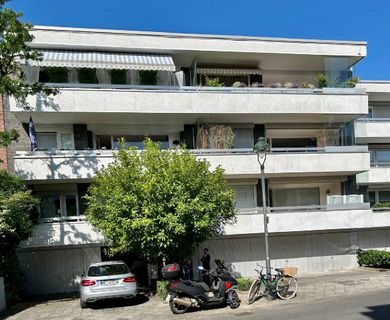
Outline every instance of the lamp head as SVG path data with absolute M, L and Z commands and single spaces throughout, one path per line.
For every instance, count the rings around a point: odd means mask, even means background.
M 259 137 L 257 142 L 256 143 L 253 148 L 253 152 L 254 151 L 258 154 L 263 154 L 268 151 L 270 150 L 270 146 L 267 142 L 267 139 L 264 137 Z

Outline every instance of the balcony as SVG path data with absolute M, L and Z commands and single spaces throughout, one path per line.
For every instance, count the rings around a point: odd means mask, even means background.
M 355 121 L 355 135 L 356 143 L 362 144 L 371 143 L 390 143 L 390 119 L 384 118 L 367 118 L 363 119 L 359 119 Z
M 317 176 L 338 175 L 350 175 L 369 170 L 369 154 L 365 146 L 349 146 L 344 147 L 304 148 L 273 148 L 268 155 L 265 170 L 267 177 Z M 45 152 L 41 151 L 33 152 L 18 152 L 15 158 L 15 170 L 18 175 L 27 181 L 42 180 L 83 179 L 92 179 L 98 171 L 113 161 L 113 155 L 115 151 L 105 150 L 97 150 L 93 151 L 67 151 Z M 228 149 L 226 150 L 193 150 L 198 158 L 205 159 L 209 162 L 212 169 L 221 165 L 225 170 L 225 175 L 234 178 L 241 178 L 259 177 L 259 166 L 256 155 L 251 149 Z
M 357 183 L 362 185 L 375 184 L 388 184 L 390 180 L 390 149 L 371 149 L 370 151 L 371 165 L 370 169 L 366 172 L 361 173 L 356 176 Z
M 178 120 L 195 121 L 203 115 L 224 115 L 223 121 L 244 122 L 253 122 L 257 119 L 263 122 L 290 122 L 295 121 L 324 122 L 324 115 L 332 115 L 332 121 L 337 122 L 349 121 L 368 112 L 368 100 L 364 89 L 358 88 L 325 88 L 321 89 L 291 88 L 249 88 L 177 87 L 113 85 L 105 85 L 65 84 L 58 84 L 61 88 L 61 94 L 49 98 L 41 95 L 28 97 L 28 109 L 23 109 L 18 107 L 14 99 L 10 99 L 11 111 L 16 113 L 20 121 L 27 121 L 32 111 L 40 112 L 38 120 L 44 123 L 48 121 L 57 123 L 86 122 L 91 121 L 91 117 L 98 123 L 130 123 L 144 121 L 149 123 L 155 119 L 160 123 L 165 122 L 171 123 Z M 106 119 L 109 112 L 111 119 Z
M 333 230 L 364 229 L 369 228 L 390 227 L 390 211 L 377 211 L 373 212 L 369 207 L 368 203 L 361 204 L 336 206 L 316 206 L 298 207 L 268 208 L 269 212 L 268 216 L 269 220 L 268 229 L 271 234 Z M 263 223 L 262 208 L 241 211 L 237 218 L 237 224 L 226 226 L 225 235 L 238 235 L 263 233 L 264 227 Z
M 68 217 L 63 220 L 53 219 L 47 219 L 35 225 L 32 236 L 21 244 L 22 249 L 23 248 L 50 246 L 81 245 L 101 244 L 103 241 L 103 236 L 97 231 L 86 221 L 84 216 L 79 216 L 77 217 Z

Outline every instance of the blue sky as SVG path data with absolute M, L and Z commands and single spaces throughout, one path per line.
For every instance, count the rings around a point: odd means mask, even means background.
M 324 0 L 320 1 L 306 0 L 295 1 L 277 0 L 199 0 L 195 1 L 183 0 L 132 0 L 126 1 L 112 0 L 108 1 L 94 0 L 14 0 L 7 4 L 17 11 L 21 11 L 25 14 L 23 19 L 37 25 L 49 25 L 62 26 L 175 32 L 262 36 L 269 37 L 282 37 L 368 41 L 368 56 L 355 67 L 355 74 L 363 79 L 390 80 L 390 0 Z

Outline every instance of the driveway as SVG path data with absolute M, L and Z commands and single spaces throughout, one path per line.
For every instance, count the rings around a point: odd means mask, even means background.
M 108 301 L 94 305 L 89 309 L 80 309 L 79 301 L 76 297 L 63 299 L 37 300 L 19 304 L 2 315 L 2 319 L 19 320 L 37 320 L 46 319 L 57 320 L 61 319 L 78 320 L 84 319 L 89 320 L 122 320 L 133 319 L 142 320 L 151 319 L 155 320 L 162 319 L 203 319 L 211 317 L 219 318 L 226 314 L 244 318 L 248 315 L 255 314 L 258 309 L 275 310 L 285 306 L 292 306 L 298 304 L 319 303 L 319 300 L 325 300 L 338 298 L 345 299 L 355 296 L 376 294 L 390 289 L 390 271 L 382 271 L 362 268 L 348 271 L 311 275 L 305 275 L 298 278 L 298 296 L 290 301 L 277 300 L 269 302 L 264 299 L 250 305 L 246 305 L 246 293 L 242 293 L 241 297 L 243 301 L 241 307 L 235 310 L 228 308 L 222 308 L 210 310 L 193 312 L 179 316 L 173 315 L 168 306 L 156 297 L 149 298 L 140 295 L 136 299 L 127 301 Z

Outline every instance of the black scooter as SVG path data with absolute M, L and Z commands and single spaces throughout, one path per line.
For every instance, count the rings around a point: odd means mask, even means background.
M 188 280 L 171 280 L 169 284 L 169 303 L 171 311 L 175 314 L 183 314 L 190 308 L 207 308 L 228 305 L 233 309 L 239 308 L 241 302 L 236 292 L 237 286 L 237 281 L 228 271 L 222 260 L 215 260 L 217 268 L 204 273 L 209 276 L 210 283 L 190 281 Z M 205 271 L 202 266 L 197 268 L 200 270 Z

